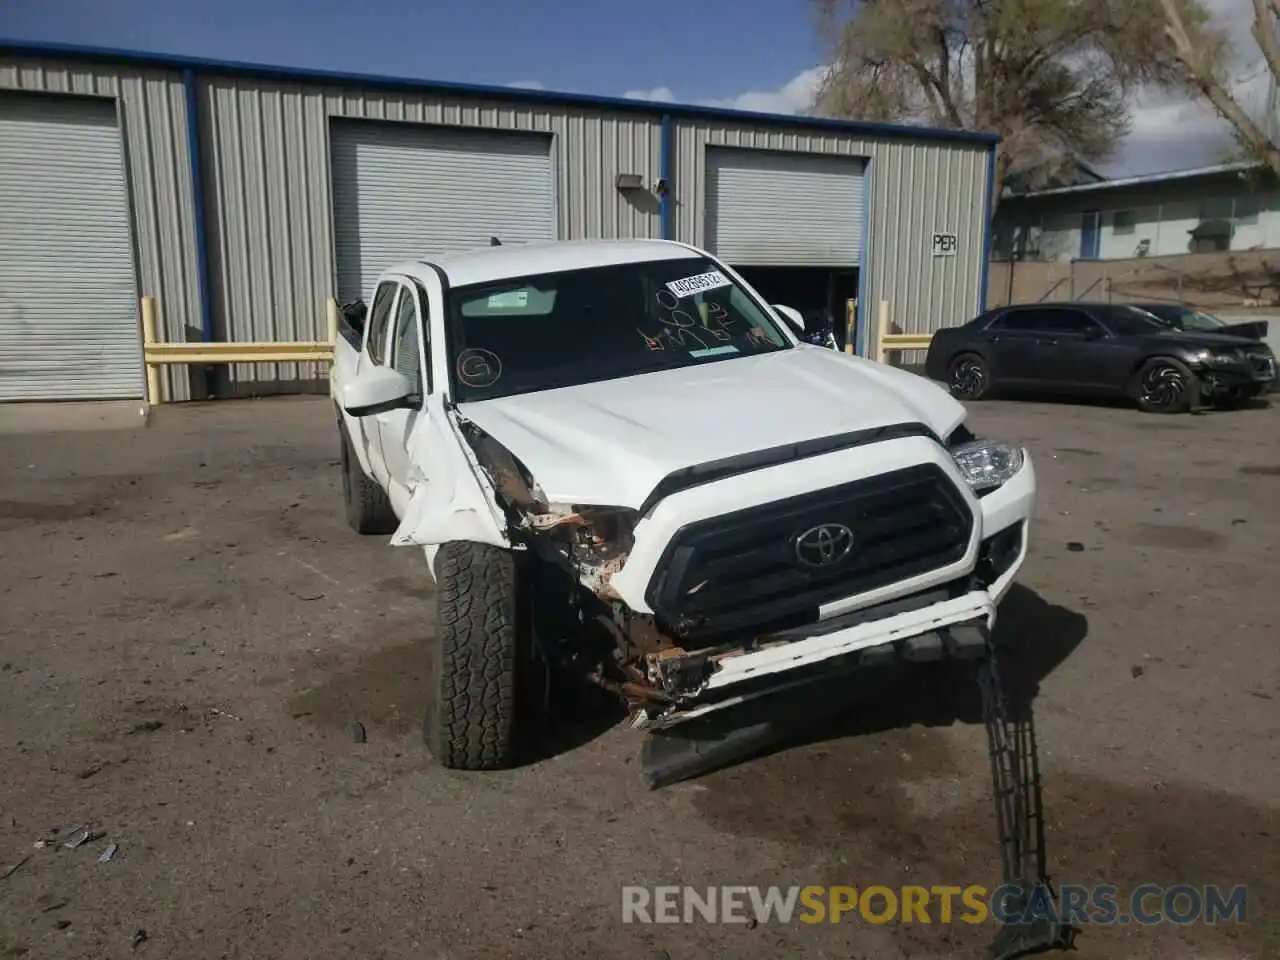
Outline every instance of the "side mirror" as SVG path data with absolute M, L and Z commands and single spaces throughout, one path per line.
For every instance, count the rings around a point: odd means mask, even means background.
M 381 366 L 369 366 L 360 370 L 351 382 L 343 386 L 342 393 L 343 409 L 353 417 L 363 417 L 414 406 L 417 401 L 411 381 L 392 368 Z
M 793 330 L 798 336 L 803 337 L 805 332 L 805 322 L 801 313 L 793 308 L 780 304 L 772 304 L 773 308 Z

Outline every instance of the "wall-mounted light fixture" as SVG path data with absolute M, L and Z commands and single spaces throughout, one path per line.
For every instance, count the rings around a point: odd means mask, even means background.
M 644 182 L 643 178 L 640 174 L 632 173 L 621 173 L 616 176 L 615 183 L 616 188 L 620 191 L 644 190 Z

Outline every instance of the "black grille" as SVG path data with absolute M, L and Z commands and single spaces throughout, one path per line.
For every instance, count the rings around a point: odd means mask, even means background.
M 938 466 L 925 464 L 693 523 L 679 530 L 667 548 L 647 592 L 647 600 L 667 629 L 684 639 L 707 638 L 746 629 L 763 630 L 816 619 L 818 605 L 907 579 L 946 566 L 964 556 L 975 520 L 964 498 Z M 836 563 L 808 566 L 798 560 L 795 543 L 805 532 L 824 525 L 840 525 L 853 532 L 852 548 Z

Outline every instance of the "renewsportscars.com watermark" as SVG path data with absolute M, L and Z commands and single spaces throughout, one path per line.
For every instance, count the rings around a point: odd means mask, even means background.
M 1089 886 L 1068 884 L 1058 887 L 1056 900 L 1047 886 L 1034 887 L 1027 896 L 1020 887 L 1000 886 L 989 892 L 984 886 L 871 886 L 860 889 L 850 886 L 794 886 L 790 887 L 716 886 L 699 888 L 690 886 L 622 887 L 622 919 L 624 923 L 806 923 L 811 924 L 861 921 L 867 923 L 982 924 L 991 919 L 1001 923 L 1023 923 L 1042 918 L 1072 925 L 1242 923 L 1246 921 L 1247 888 L 1239 885 L 1228 890 L 1215 886 L 1142 884 L 1123 897 L 1114 885 Z

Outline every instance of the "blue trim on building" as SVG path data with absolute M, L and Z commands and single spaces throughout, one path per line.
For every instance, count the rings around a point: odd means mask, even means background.
M 632 113 L 662 114 L 683 118 L 720 120 L 828 130 L 879 137 L 988 144 L 999 141 L 998 135 L 990 133 L 801 116 L 771 114 L 714 107 L 660 103 L 624 98 L 439 81 L 421 80 L 277 66 L 47 42 L 24 41 L 0 38 L 0 52 L 27 56 L 98 60 L 142 66 L 291 81 L 309 81 L 333 85 L 348 85 L 495 98 L 514 101 L 610 109 Z
M 870 214 L 869 201 L 870 168 L 872 161 L 868 157 L 863 168 L 862 204 L 863 220 L 862 224 L 859 257 L 858 296 L 855 321 L 855 338 L 854 351 L 858 356 L 869 357 L 868 340 L 869 314 L 866 299 L 868 276 L 868 247 Z
M 995 185 L 997 161 L 997 144 L 993 142 L 989 150 L 986 195 L 984 203 L 984 217 L 980 263 L 978 314 L 984 312 L 987 308 L 989 276 L 989 268 L 993 238 L 993 226 L 992 219 L 995 206 Z
M 661 118 L 659 176 L 663 189 L 660 198 L 660 239 L 671 239 L 674 234 L 671 221 L 672 208 L 671 201 L 673 187 L 670 180 L 672 167 L 673 134 L 670 114 L 663 114 Z

